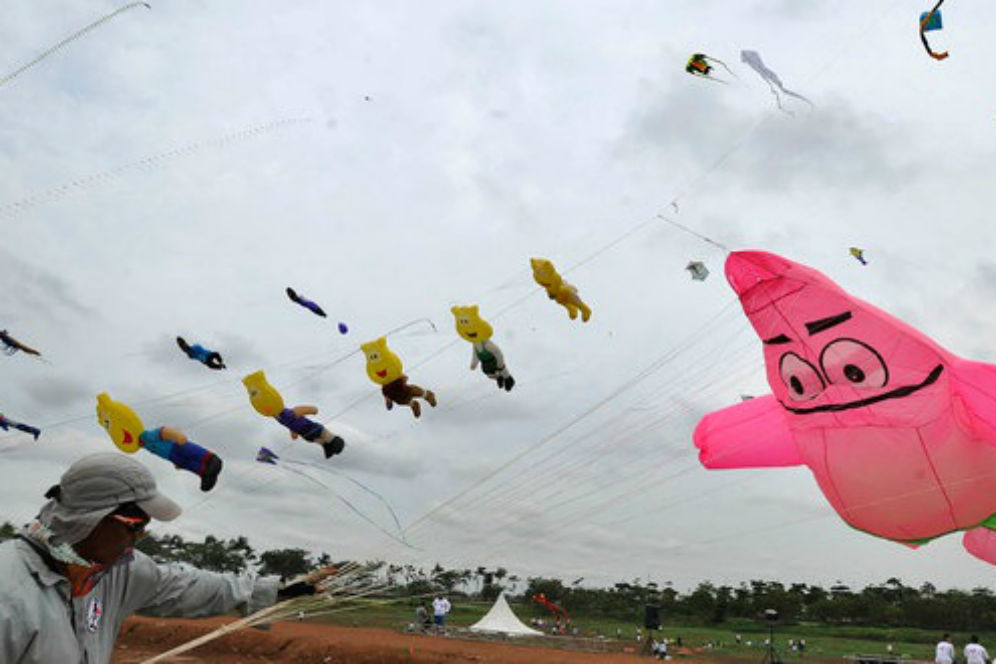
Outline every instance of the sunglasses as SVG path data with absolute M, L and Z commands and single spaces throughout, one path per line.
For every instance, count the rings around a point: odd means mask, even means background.
M 134 517 L 117 514 L 111 514 L 110 518 L 123 525 L 130 535 L 136 536 L 144 533 L 145 529 L 149 522 L 149 519 L 141 517 Z

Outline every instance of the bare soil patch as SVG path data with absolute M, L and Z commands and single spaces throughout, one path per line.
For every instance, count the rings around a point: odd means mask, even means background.
M 654 661 L 636 656 L 635 648 L 610 641 L 601 644 L 580 641 L 573 643 L 555 637 L 548 642 L 552 647 L 544 647 L 543 642 L 526 644 L 519 642 L 410 634 L 383 629 L 357 628 L 306 622 L 280 622 L 272 625 L 269 631 L 246 629 L 238 631 L 169 660 L 178 664 L 294 663 L 303 664 L 573 664 L 635 664 L 639 661 Z M 135 664 L 209 632 L 234 619 L 230 617 L 199 619 L 160 619 L 133 617 L 124 622 L 112 664 Z M 604 647 L 603 653 L 562 648 L 579 645 L 592 649 Z M 715 664 L 702 658 L 695 657 L 696 664 Z

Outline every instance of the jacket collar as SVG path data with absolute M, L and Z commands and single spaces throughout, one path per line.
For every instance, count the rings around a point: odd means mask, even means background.
M 68 583 L 68 579 L 55 568 L 56 561 L 25 538 L 19 536 L 16 545 L 22 553 L 22 558 L 29 571 L 43 584 L 47 586 L 54 586 L 60 583 Z

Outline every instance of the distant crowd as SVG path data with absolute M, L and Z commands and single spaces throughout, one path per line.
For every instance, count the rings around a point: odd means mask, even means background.
M 445 627 L 446 617 L 452 608 L 450 601 L 444 596 L 438 595 L 433 599 L 431 607 L 432 611 L 431 614 L 428 606 L 424 603 L 420 603 L 415 610 L 415 627 L 424 633 L 445 633 Z
M 989 664 L 990 660 L 989 654 L 979 642 L 977 635 L 972 635 L 968 644 L 963 647 L 963 664 Z M 951 639 L 950 634 L 945 633 L 940 641 L 937 643 L 935 655 L 935 664 L 956 664 L 958 660 L 955 647 Z

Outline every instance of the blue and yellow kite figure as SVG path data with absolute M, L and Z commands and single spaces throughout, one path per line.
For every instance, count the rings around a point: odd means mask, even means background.
M 192 472 L 201 478 L 201 491 L 210 491 L 215 485 L 224 463 L 217 455 L 193 442 L 180 430 L 165 426 L 146 430 L 137 414 L 125 404 L 114 400 L 106 393 L 100 393 L 97 397 L 96 413 L 98 422 L 108 433 L 115 445 L 124 452 L 131 454 L 142 448 L 173 463 L 176 468 Z

